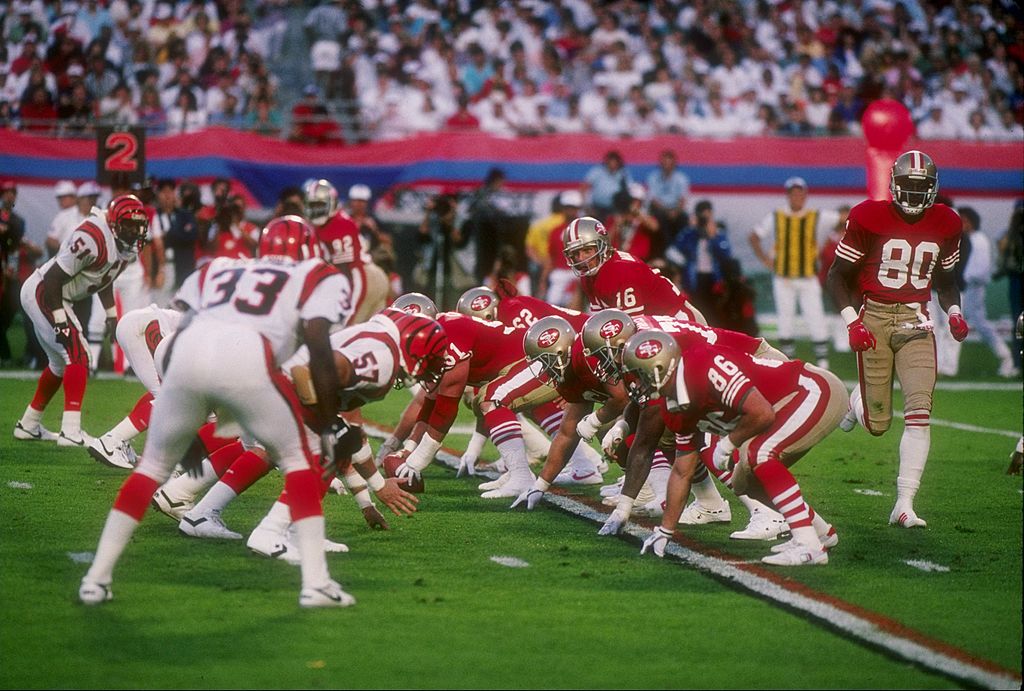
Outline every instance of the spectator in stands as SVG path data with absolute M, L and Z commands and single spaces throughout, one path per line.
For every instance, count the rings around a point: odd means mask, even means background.
M 665 149 L 659 154 L 658 167 L 647 176 L 646 185 L 649 195 L 649 212 L 658 222 L 659 233 L 652 247 L 652 253 L 657 257 L 672 243 L 677 233 L 688 224 L 687 207 L 687 199 L 690 193 L 690 183 L 688 177 L 679 169 L 676 153 L 670 149 Z
M 325 105 L 321 102 L 318 88 L 314 85 L 307 85 L 303 91 L 303 99 L 292 108 L 292 129 L 289 138 L 292 142 L 320 145 L 330 143 L 341 143 L 342 139 L 339 126 L 331 117 Z
M 243 124 L 244 128 L 264 136 L 280 136 L 282 129 L 282 118 L 279 110 L 275 108 L 269 98 L 264 97 L 255 100 L 252 106 L 245 116 Z
M 480 121 L 469 108 L 469 97 L 463 92 L 458 95 L 458 107 L 455 113 L 450 116 L 445 122 L 445 129 L 456 131 L 471 131 L 480 129 Z
M 59 130 L 64 134 L 77 135 L 81 136 L 92 132 L 92 127 L 95 111 L 92 99 L 84 84 L 78 83 L 72 89 L 67 100 L 59 105 L 57 112 Z
M 196 98 L 191 90 L 181 89 L 178 93 L 174 104 L 167 112 L 167 134 L 176 134 L 195 133 L 205 128 L 208 118 L 206 110 L 198 106 Z
M 689 293 L 694 304 L 705 316 L 711 325 L 717 325 L 715 286 L 724 279 L 723 263 L 733 258 L 725 224 L 715 218 L 712 202 L 704 198 L 694 206 L 694 222 L 681 232 L 666 252 L 666 259 L 681 270 L 683 288 Z
M 53 133 L 57 123 L 57 111 L 53 104 L 49 91 L 42 85 L 37 85 L 29 89 L 19 111 L 19 117 L 22 129 L 31 133 L 44 134 Z
M 167 128 L 167 115 L 161 103 L 159 92 L 152 88 L 147 88 L 142 91 L 139 106 L 137 110 L 139 124 L 145 127 L 148 135 L 157 135 L 165 133 Z

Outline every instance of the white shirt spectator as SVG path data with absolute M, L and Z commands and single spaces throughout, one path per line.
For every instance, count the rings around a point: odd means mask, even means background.
M 206 127 L 208 118 L 206 109 L 189 110 L 185 110 L 176 106 L 171 108 L 167 112 L 167 134 L 190 133 L 198 132 Z
M 958 131 L 956 125 L 946 118 L 942 107 L 938 105 L 934 105 L 929 113 L 929 116 L 917 126 L 917 136 L 922 139 L 931 140 L 948 140 L 955 139 Z
M 47 235 L 47 240 L 52 239 L 59 245 L 71 234 L 86 217 L 79 210 L 76 204 L 58 212 L 53 219 L 51 223 L 50 229 Z

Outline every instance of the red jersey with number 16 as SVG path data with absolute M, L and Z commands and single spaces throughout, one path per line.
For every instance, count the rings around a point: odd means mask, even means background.
M 858 288 L 865 297 L 885 304 L 927 303 L 931 292 L 933 272 L 937 265 L 944 271 L 952 270 L 958 260 L 962 221 L 955 211 L 942 204 L 936 204 L 924 211 L 916 223 L 908 223 L 890 202 L 868 200 L 857 205 L 850 212 L 844 236 L 836 249 L 836 256 L 858 266 Z
M 589 301 L 592 312 L 606 308 L 618 308 L 633 316 L 644 314 L 663 315 L 692 320 L 692 314 L 687 307 L 687 296 L 667 278 L 626 252 L 616 251 L 602 265 L 595 275 L 581 277 L 582 290 Z

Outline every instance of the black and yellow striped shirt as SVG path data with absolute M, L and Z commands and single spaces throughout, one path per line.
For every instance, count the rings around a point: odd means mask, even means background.
M 782 210 L 775 211 L 775 275 L 788 278 L 801 278 L 815 276 L 818 251 L 816 232 L 818 212 L 812 209 L 794 214 L 788 214 Z

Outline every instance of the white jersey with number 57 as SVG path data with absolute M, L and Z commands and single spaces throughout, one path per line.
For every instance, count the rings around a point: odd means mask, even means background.
M 333 322 L 345 323 L 351 315 L 351 288 L 347 279 L 320 259 L 295 261 L 285 257 L 272 256 L 258 259 L 239 259 L 217 258 L 188 277 L 174 298 L 197 313 L 189 328 L 216 328 L 221 324 L 242 325 L 255 331 L 268 340 L 276 362 L 280 363 L 293 354 L 298 346 L 301 322 L 321 317 Z

